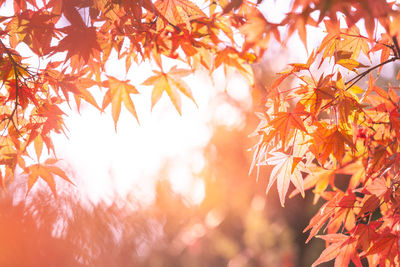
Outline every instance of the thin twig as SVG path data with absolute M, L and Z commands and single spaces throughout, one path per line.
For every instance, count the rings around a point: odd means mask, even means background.
M 392 58 L 387 60 L 377 65 L 372 67 L 365 71 L 360 74 L 359 74 L 348 81 L 344 84 L 346 85 L 350 83 L 352 83 L 343 90 L 347 91 L 348 90 L 358 82 L 369 73 L 375 69 L 376 69 L 386 64 L 394 61 L 400 59 L 399 57 L 394 57 Z M 334 102 L 337 98 L 337 95 L 335 98 L 326 104 L 322 107 L 321 106 L 321 110 L 323 110 Z
M 364 77 L 369 73 L 374 70 L 386 64 L 394 61 L 400 59 L 398 56 L 396 56 L 383 62 L 375 66 L 371 67 L 365 71 L 357 75 L 345 83 L 345 85 L 346 85 L 350 83 L 352 84 L 345 89 L 346 90 L 350 89 L 350 88 Z
M 395 49 L 395 53 L 398 58 L 400 55 L 400 49 L 397 38 L 398 37 L 394 36 L 392 38 L 394 45 Z

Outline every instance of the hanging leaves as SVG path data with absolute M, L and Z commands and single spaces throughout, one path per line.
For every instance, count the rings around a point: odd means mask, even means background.
M 302 42 L 307 46 L 307 27 L 319 24 L 326 29 L 326 35 L 310 55 L 306 63 L 292 63 L 289 70 L 282 72 L 267 90 L 271 105 L 260 118 L 262 127 L 257 129 L 261 141 L 256 145 L 253 165 L 267 164 L 272 166 L 267 193 L 273 182 L 278 181 L 278 193 L 283 206 L 289 182 L 293 182 L 296 187 L 291 196 L 309 189 L 314 193 L 314 203 L 322 199 L 326 202 L 310 221 L 305 231 L 310 231 L 307 241 L 316 236 L 326 241 L 326 248 L 312 266 L 333 260 L 336 266 L 348 266 L 351 262 L 357 266 L 362 266 L 361 259 L 365 257 L 370 266 L 395 266 L 400 264 L 398 245 L 399 230 L 398 209 L 400 157 L 399 91 L 389 84 L 385 87 L 377 85 L 376 71 L 380 72 L 385 65 L 400 59 L 398 39 L 399 32 L 393 28 L 398 24 L 398 11 L 393 11 L 393 4 L 386 1 L 305 1 L 297 0 L 281 24 L 288 25 L 289 34 L 297 31 Z M 303 150 L 299 162 L 309 168 L 310 173 L 299 186 L 294 183 L 302 177 L 300 170 L 296 176 L 292 172 L 297 170 L 295 158 L 291 152 Z M 337 178 L 345 175 L 348 182 L 343 188 L 337 188 Z M 375 33 L 378 22 L 387 31 L 378 38 Z M 283 88 L 284 80 L 292 79 L 290 88 Z M 320 15 L 316 23 L 309 15 L 314 12 Z M 300 132 L 304 142 L 293 141 Z M 345 14 L 346 24 L 341 21 L 339 13 Z M 368 83 L 360 82 L 368 76 Z M 366 36 L 362 34 L 363 30 L 367 32 Z
M 27 175 L 28 193 L 39 178 L 45 181 L 56 196 L 55 176 L 70 181 L 63 171 L 54 165 L 54 160 L 41 161 L 46 156 L 54 156 L 56 149 L 51 138 L 54 134 L 66 132 L 64 120 L 73 99 L 79 111 L 83 100 L 103 112 L 111 105 L 111 114 L 116 128 L 123 105 L 139 121 L 134 102 L 140 101 L 138 85 L 132 84 L 129 69 L 136 63 L 151 61 L 162 71 L 155 71 L 153 76 L 145 77 L 142 85 L 152 87 L 151 108 L 157 103 L 165 91 L 178 113 L 182 112 L 181 93 L 196 104 L 191 89 L 183 78 L 199 69 L 205 69 L 211 74 L 221 67 L 227 75 L 229 69 L 235 69 L 248 80 L 251 86 L 257 85 L 250 63 L 257 62 L 268 48 L 272 38 L 282 44 L 296 34 L 310 52 L 306 62 L 292 63 L 287 71 L 283 71 L 265 92 L 266 107 L 259 117 L 261 122 L 256 132 L 260 140 L 256 147 L 252 166 L 271 165 L 267 192 L 276 181 L 282 207 L 291 183 L 295 186 L 292 196 L 310 189 L 314 194 L 314 201 L 326 201 L 305 229 L 310 231 L 308 241 L 322 230 L 327 247 L 313 265 L 333 260 L 336 266 L 360 265 L 360 258 L 365 258 L 370 266 L 400 265 L 398 239 L 400 235 L 398 214 L 400 191 L 400 100 L 398 83 L 394 80 L 386 85 L 378 76 L 385 66 L 400 59 L 399 35 L 400 13 L 398 6 L 394 1 L 378 0 L 339 1 L 327 0 L 295 0 L 280 21 L 270 21 L 271 16 L 262 12 L 258 4 L 251 1 L 212 1 L 206 9 L 189 0 L 127 1 L 68 1 L 64 0 L 30 1 L 14 0 L 11 14 L 0 18 L 0 178 L 3 188 L 22 170 Z M 106 74 L 114 60 L 126 67 L 126 77 L 123 81 Z M 320 43 L 310 49 L 309 32 L 316 29 L 323 29 L 325 34 Z M 166 61 L 179 61 L 184 67 L 173 67 L 166 73 Z M 344 175 L 350 180 L 344 187 L 337 186 L 337 177 Z M 103 96 L 101 108 L 95 101 L 100 92 Z M 0 0 L 1 7 L 8 2 Z M 26 167 L 28 160 L 35 162 Z M 29 65 L 36 59 L 38 64 Z

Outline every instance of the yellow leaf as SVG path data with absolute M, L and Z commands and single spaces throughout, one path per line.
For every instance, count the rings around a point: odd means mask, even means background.
M 357 60 L 359 56 L 361 51 L 369 58 L 369 53 L 368 39 L 360 35 L 360 30 L 355 26 L 354 26 L 348 30 L 347 34 L 342 34 L 343 39 L 339 42 L 338 46 L 338 50 L 340 50 L 347 51 L 352 53 L 351 58 L 351 59 L 356 60 Z
M 341 59 L 336 63 L 338 64 L 348 69 L 348 70 L 352 70 L 352 72 L 355 68 L 362 67 L 366 67 L 366 66 L 351 58 L 349 59 Z

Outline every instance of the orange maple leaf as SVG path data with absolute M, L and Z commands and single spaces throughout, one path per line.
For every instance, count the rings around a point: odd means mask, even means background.
M 302 105 L 298 105 L 295 109 L 290 112 L 278 112 L 275 117 L 270 123 L 278 132 L 282 141 L 282 147 L 284 148 L 286 144 L 286 140 L 289 140 L 293 133 L 295 128 L 307 133 L 307 130 L 301 117 L 301 115 L 307 115 L 308 113 L 304 111 L 304 110 Z
M 238 29 L 245 35 L 245 40 L 244 45 L 245 49 L 253 48 L 254 50 L 258 50 L 258 55 L 261 56 L 267 48 L 270 40 L 270 35 L 273 34 L 276 40 L 280 42 L 280 34 L 277 27 L 278 25 L 268 22 L 262 13 L 258 9 L 254 8 L 249 13 L 248 18 L 245 24 Z
M 317 160 L 324 164 L 330 155 L 331 153 L 336 158 L 339 163 L 341 163 L 343 159 L 345 152 L 346 146 L 350 147 L 354 152 L 356 149 L 351 137 L 336 126 L 330 129 L 328 129 L 319 124 L 318 129 L 311 135 L 314 137 L 313 144 L 311 148 Z
M 361 51 L 369 58 L 369 49 L 368 40 L 367 38 L 360 35 L 360 30 L 355 25 L 349 29 L 346 33 L 341 34 L 342 39 L 343 40 L 339 41 L 337 49 L 340 50 L 351 52 L 351 59 L 357 60 L 359 56 Z
M 97 33 L 95 27 L 79 27 L 68 26 L 60 30 L 67 34 L 59 43 L 57 47 L 55 48 L 53 53 L 67 51 L 66 61 L 71 58 L 71 66 L 74 70 L 79 69 L 85 65 L 91 59 L 99 59 L 101 49 L 99 44 L 97 40 Z
M 129 84 L 129 80 L 121 81 L 111 76 L 107 76 L 108 80 L 102 84 L 109 88 L 104 97 L 102 105 L 102 111 L 112 102 L 112 115 L 115 125 L 115 129 L 117 128 L 117 124 L 121 110 L 121 102 L 123 102 L 125 106 L 128 110 L 136 119 L 139 122 L 137 115 L 136 110 L 132 101 L 129 94 L 137 94 L 139 93 L 134 86 Z
M 331 260 L 335 258 L 335 267 L 348 266 L 350 262 L 350 258 L 355 263 L 357 267 L 362 267 L 361 262 L 359 256 L 357 252 L 357 239 L 353 237 L 342 234 L 327 234 L 329 235 L 319 236 L 319 238 L 323 239 L 331 244 L 321 253 L 319 258 L 312 264 L 312 267 Z
M 53 164 L 58 161 L 54 159 L 49 159 L 45 161 L 45 164 L 36 164 L 26 167 L 24 172 L 28 174 L 28 189 L 26 195 L 28 195 L 33 186 L 37 181 L 40 176 L 46 183 L 47 183 L 55 197 L 57 196 L 56 189 L 56 185 L 54 179 L 54 175 L 56 175 L 67 181 L 72 184 L 73 183 L 67 176 L 63 170 Z
M 206 15 L 197 5 L 190 1 L 186 0 L 160 0 L 154 4 L 157 9 L 164 17 L 168 22 L 174 26 L 178 27 L 180 25 L 184 24 L 189 31 L 191 31 L 190 21 L 198 18 L 207 17 Z M 159 19 L 157 22 L 157 29 L 161 29 L 165 27 L 163 21 Z
M 293 34 L 293 32 L 297 30 L 298 34 L 306 49 L 307 49 L 307 35 L 306 26 L 308 25 L 313 26 L 317 26 L 317 24 L 306 10 L 301 13 L 297 13 L 293 12 L 287 14 L 286 18 L 281 22 L 281 25 L 289 25 L 289 30 L 288 28 L 289 36 Z
M 152 102 L 151 106 L 153 107 L 158 102 L 162 95 L 165 90 L 172 102 L 179 114 L 181 114 L 181 101 L 180 96 L 177 91 L 179 91 L 189 98 L 197 105 L 192 95 L 192 93 L 189 87 L 180 77 L 189 75 L 192 71 L 182 69 L 178 69 L 175 65 L 168 73 L 163 72 L 155 71 L 156 75 L 152 76 L 142 83 L 144 85 L 153 86 L 152 96 L 151 98 Z

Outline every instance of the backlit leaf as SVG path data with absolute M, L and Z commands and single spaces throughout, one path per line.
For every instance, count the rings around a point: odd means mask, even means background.
M 189 87 L 181 78 L 190 74 L 190 71 L 173 67 L 168 73 L 153 71 L 157 74 L 153 76 L 142 83 L 144 85 L 153 86 L 152 97 L 152 109 L 159 100 L 164 92 L 165 91 L 169 97 L 179 114 L 181 114 L 181 100 L 180 96 L 178 92 L 182 93 L 193 101 L 197 105 L 192 95 L 192 93 Z
M 274 167 L 271 172 L 267 189 L 267 194 L 270 189 L 276 180 L 281 204 L 284 207 L 285 199 L 289 186 L 290 182 L 300 191 L 304 198 L 304 189 L 303 180 L 301 172 L 302 162 L 292 156 L 285 154 L 281 152 L 272 152 L 271 155 L 273 156 L 266 160 L 265 164 L 274 165 Z
M 190 21 L 196 19 L 201 18 L 206 16 L 202 10 L 195 4 L 189 0 L 158 0 L 155 4 L 155 6 L 168 22 L 175 26 L 185 25 L 187 29 L 191 30 Z M 165 26 L 161 21 L 161 20 L 157 20 L 158 28 Z
M 139 93 L 134 86 L 129 84 L 129 80 L 121 81 L 111 76 L 107 76 L 109 80 L 103 84 L 109 88 L 105 95 L 103 99 L 102 107 L 103 111 L 111 102 L 112 106 L 112 115 L 115 125 L 115 129 L 117 128 L 117 124 L 121 110 L 121 103 L 123 102 L 128 111 L 135 117 L 139 123 L 135 107 L 129 94 L 137 94 Z

